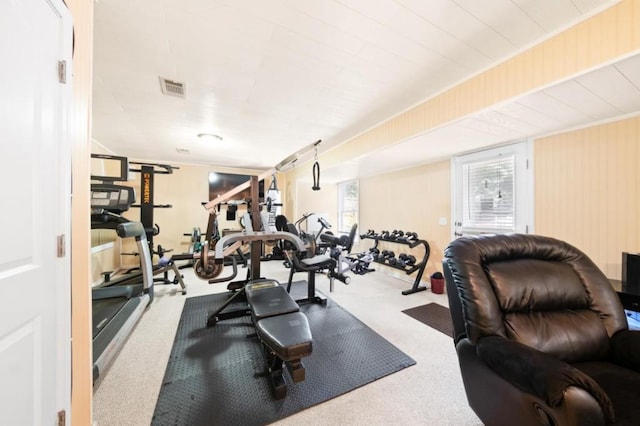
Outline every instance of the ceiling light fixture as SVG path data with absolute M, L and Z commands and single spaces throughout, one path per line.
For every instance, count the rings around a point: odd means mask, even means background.
M 209 140 L 220 141 L 224 140 L 222 139 L 224 138 L 219 135 L 211 133 L 199 133 L 197 136 L 202 139 Z

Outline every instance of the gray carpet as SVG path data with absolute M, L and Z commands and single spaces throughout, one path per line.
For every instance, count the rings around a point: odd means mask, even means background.
M 404 310 L 402 312 L 423 323 L 428 326 L 433 328 L 453 338 L 453 327 L 451 317 L 448 308 L 436 303 L 427 304 Z
M 295 384 L 291 383 L 287 374 L 288 388 L 286 399 L 275 401 L 265 373 L 266 369 L 260 344 L 257 339 L 246 337 L 254 331 L 249 317 L 240 318 L 223 321 L 210 328 L 205 328 L 207 314 L 225 301 L 229 294 L 214 294 L 187 299 L 178 328 L 154 413 L 152 425 L 261 425 L 273 422 L 415 364 L 415 361 L 365 325 L 329 298 L 327 306 L 311 305 L 302 306 L 301 310 L 307 315 L 313 337 L 313 354 L 303 359 L 306 370 L 306 380 Z M 294 285 L 294 292 L 304 290 Z

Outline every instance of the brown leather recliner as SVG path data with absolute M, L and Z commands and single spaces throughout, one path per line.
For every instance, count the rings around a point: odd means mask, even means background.
M 454 327 L 454 339 L 469 405 L 486 425 L 640 425 L 640 331 L 629 331 L 623 308 L 616 293 L 607 278 L 585 254 L 567 243 L 543 236 L 513 234 L 456 239 L 446 248 L 443 263 L 451 314 Z

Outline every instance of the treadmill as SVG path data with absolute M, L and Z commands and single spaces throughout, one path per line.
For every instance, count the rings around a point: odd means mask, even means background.
M 140 222 L 131 222 L 119 214 L 125 211 L 136 199 L 132 188 L 118 185 L 100 184 L 91 187 L 91 217 L 92 229 L 114 229 L 120 238 L 135 238 L 139 252 L 141 274 L 137 274 L 138 282 L 132 283 L 130 277 L 119 284 L 110 281 L 110 287 L 93 287 L 92 292 L 93 356 L 93 383 L 97 381 L 114 359 L 147 307 L 153 301 L 153 281 L 152 262 L 144 228 Z

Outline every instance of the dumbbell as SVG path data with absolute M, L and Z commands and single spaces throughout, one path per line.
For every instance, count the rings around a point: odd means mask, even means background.
M 375 238 L 376 236 L 375 231 L 370 229 L 365 234 L 361 235 L 361 238 L 365 238 L 366 237 L 371 238 Z
M 364 263 L 368 264 L 369 263 L 376 259 L 376 255 L 371 252 L 365 252 L 360 254 L 359 254 L 357 258 L 358 260 L 357 264 Z
M 409 242 L 415 241 L 418 240 L 418 234 L 414 232 L 410 232 L 406 234 L 406 241 Z
M 392 234 L 390 235 L 390 239 L 394 240 L 398 240 L 404 236 L 405 235 L 403 231 L 399 230 L 394 230 Z
M 405 233 L 397 229 L 394 229 L 389 235 L 389 239 L 394 241 L 403 236 L 404 234 Z
M 418 237 L 417 233 L 411 232 L 406 232 L 402 237 L 397 239 L 397 241 L 407 242 L 410 243 L 415 241 L 419 238 Z
M 377 261 L 384 263 L 386 259 L 386 256 L 388 252 L 388 250 L 383 250 L 383 251 L 376 254 L 375 257 Z
M 389 231 L 383 230 L 380 234 L 380 238 L 384 239 L 388 239 L 389 237 Z
M 408 242 L 408 240 L 410 236 L 412 233 L 410 232 L 406 232 L 402 235 L 400 235 L 397 239 L 396 237 L 396 241 L 401 242 Z
M 389 250 L 384 250 L 386 251 L 383 251 L 383 260 L 391 264 L 395 264 L 396 259 L 395 258 L 395 254 L 394 252 Z
M 412 266 L 416 263 L 416 259 L 415 256 L 406 254 L 407 253 L 403 253 L 399 255 L 400 262 L 401 261 L 402 262 L 402 266 Z

